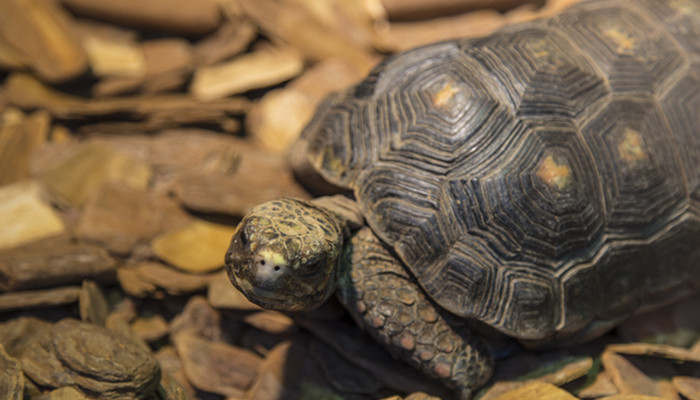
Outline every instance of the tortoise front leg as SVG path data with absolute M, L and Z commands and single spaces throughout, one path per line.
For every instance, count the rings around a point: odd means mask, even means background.
M 399 260 L 379 241 L 369 228 L 364 228 L 356 233 L 345 248 L 341 261 L 341 271 L 338 287 L 339 298 L 359 324 L 378 341 L 388 348 L 395 357 L 402 359 L 427 374 L 442 381 L 445 385 L 458 391 L 463 399 L 471 397 L 472 391 L 481 386 L 489 379 L 493 371 L 493 360 L 488 349 L 466 326 L 458 326 L 448 323 L 449 316 L 432 302 L 401 265 Z

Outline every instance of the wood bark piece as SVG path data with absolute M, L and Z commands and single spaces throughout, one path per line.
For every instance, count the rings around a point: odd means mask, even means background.
M 585 388 L 578 393 L 578 396 L 583 399 L 592 398 L 597 398 L 605 396 L 611 396 L 616 394 L 619 392 L 612 380 L 608 372 L 602 371 L 596 375 L 595 379 L 591 385 Z
M 59 195 L 64 200 L 74 206 L 82 206 L 95 189 L 99 189 L 104 184 L 110 182 L 119 182 L 127 186 L 139 189 L 145 189 L 151 179 L 152 171 L 148 165 L 137 161 L 124 154 L 103 145 L 89 143 L 84 145 L 72 156 L 43 175 L 42 181 Z
M 80 293 L 80 287 L 58 287 L 50 289 L 27 291 L 23 291 L 0 294 L 0 311 L 4 312 L 24 309 L 37 308 L 45 308 L 74 303 L 78 301 Z
M 27 180 L 0 187 L 0 213 L 3 217 L 3 225 L 0 231 L 0 249 L 6 249 L 32 242 L 44 238 L 62 233 L 66 230 L 63 222 L 53 208 L 44 201 L 42 193 L 44 188 L 37 182 L 32 180 Z M 4 282 L 0 282 L 1 289 Z
M 673 378 L 673 383 L 678 392 L 689 400 L 700 400 L 700 377 L 677 376 Z
M 202 338 L 213 341 L 222 341 L 225 335 L 221 326 L 221 314 L 215 309 L 201 296 L 193 296 L 188 301 L 181 313 L 171 321 L 169 330 L 171 335 L 175 336 L 181 333 L 190 333 Z
M 163 400 L 188 400 L 199 399 L 196 395 L 195 390 L 188 381 L 182 370 L 182 365 L 173 346 L 167 345 L 162 347 L 156 352 L 155 356 L 159 363 L 162 373 L 161 385 L 166 393 L 166 398 Z
M 250 310 L 260 310 L 261 307 L 251 302 L 237 289 L 231 283 L 225 271 L 221 271 L 215 275 L 209 284 L 207 295 L 207 300 L 213 307 L 226 309 L 241 310 L 245 311 Z
M 51 391 L 42 395 L 32 397 L 33 400 L 92 400 L 87 395 L 78 389 L 70 386 L 66 386 Z
M 485 400 L 499 399 L 503 396 L 511 392 L 517 392 L 518 388 L 530 385 L 534 383 L 539 383 L 560 386 L 577 379 L 585 375 L 589 372 L 593 364 L 593 360 L 589 357 L 578 357 L 564 356 L 562 360 L 544 363 L 539 368 L 527 371 L 527 375 L 540 375 L 535 378 L 529 378 L 519 377 L 513 380 L 498 380 L 481 398 Z M 555 365 L 557 369 L 553 372 L 549 372 Z M 509 368 L 505 365 L 504 368 Z
M 30 178 L 29 168 L 31 155 L 38 148 L 45 143 L 48 135 L 51 121 L 50 117 L 45 111 L 37 111 L 29 115 L 25 115 L 17 109 L 11 108 L 2 113 L 0 125 L 0 186 Z
M 175 178 L 173 191 L 188 208 L 200 211 L 226 214 L 236 216 L 242 216 L 253 207 L 263 202 L 284 196 L 306 198 L 310 197 L 294 178 L 284 158 L 277 154 L 257 149 L 251 146 L 238 146 L 229 142 L 227 148 L 221 148 L 215 153 L 218 157 L 211 155 L 209 162 L 180 171 Z
M 188 35 L 200 35 L 213 31 L 219 25 L 221 16 L 216 2 L 209 0 L 151 0 L 146 2 L 138 0 L 124 0 L 116 2 L 105 0 L 61 0 L 65 5 L 78 14 L 108 21 L 121 25 L 132 26 L 164 32 L 177 33 Z
M 100 287 L 94 282 L 86 279 L 82 284 L 79 299 L 79 311 L 81 320 L 101 326 L 105 326 L 107 317 L 109 312 L 109 306 L 106 298 Z
M 7 354 L 2 344 L 0 344 L 0 393 L 3 393 L 7 400 L 23 400 L 24 384 L 24 376 L 21 367 L 20 362 L 16 359 Z
M 328 26 L 321 22 L 307 9 L 300 7 L 292 2 L 267 0 L 239 0 L 240 5 L 245 15 L 249 17 L 269 36 L 278 40 L 283 43 L 287 43 L 302 53 L 305 59 L 315 61 L 336 58 L 346 61 L 364 75 L 377 63 L 378 58 L 369 45 L 356 42 L 353 38 L 348 36 L 352 29 L 337 29 L 340 24 L 337 20 L 335 25 Z
M 168 324 L 164 317 L 160 315 L 156 315 L 149 317 L 140 317 L 135 319 L 130 326 L 131 330 L 145 342 L 155 342 L 165 337 L 168 333 Z
M 159 288 L 170 295 L 177 296 L 200 291 L 206 288 L 213 277 L 213 274 L 192 274 L 183 272 L 171 267 L 155 262 L 148 261 L 136 265 L 133 269 L 140 280 L 151 284 Z
M 194 50 L 198 66 L 206 66 L 215 64 L 230 58 L 244 52 L 255 38 L 257 34 L 257 30 L 254 24 L 242 18 L 237 18 L 226 22 L 214 33 L 206 37 L 196 44 Z
M 216 224 L 201 220 L 196 220 L 186 226 L 177 230 L 156 236 L 151 243 L 153 250 L 159 258 L 180 269 L 192 273 L 206 273 L 221 268 L 223 264 L 223 258 L 234 231 L 233 227 Z
M 519 388 L 503 394 L 495 400 L 576 400 L 576 397 L 561 389 L 551 384 L 540 382 L 533 382 Z
M 243 317 L 244 322 L 259 329 L 272 334 L 284 334 L 289 333 L 296 329 L 294 322 L 290 317 L 279 312 L 263 310 L 264 311 L 259 311 L 248 314 Z
M 251 136 L 252 140 L 263 148 L 283 155 L 288 150 L 289 146 L 299 135 L 306 124 L 312 117 L 316 107 L 329 93 L 347 88 L 361 78 L 355 69 L 337 58 L 323 61 L 308 69 L 299 77 L 281 89 L 275 90 L 268 93 L 257 103 L 253 107 L 246 117 L 246 127 Z
M 170 116 L 176 113 L 215 112 L 236 115 L 243 114 L 249 107 L 249 101 L 242 98 L 230 98 L 205 102 L 194 100 L 191 96 L 178 94 L 149 96 L 129 97 L 110 99 L 92 99 L 88 100 L 63 93 L 45 86 L 30 75 L 19 73 L 11 74 L 6 80 L 4 92 L 9 103 L 24 109 L 42 108 L 55 116 L 68 119 L 72 118 L 99 117 L 103 119 L 112 115 L 119 114 L 122 119 L 131 118 L 137 120 L 143 120 L 145 116 L 152 114 L 163 113 Z
M 298 75 L 303 70 L 303 60 L 298 52 L 290 48 L 280 48 L 272 50 L 262 50 L 240 56 L 228 62 L 200 68 L 195 73 L 190 89 L 195 98 L 202 100 L 211 100 L 245 92 L 249 90 L 271 86 L 288 80 Z
M 484 9 L 492 9 L 501 12 L 526 4 L 532 4 L 539 7 L 546 1 L 542 0 L 433 0 L 429 1 L 423 0 L 382 0 L 381 2 L 386 11 L 387 17 L 391 20 L 411 20 L 426 19 Z
M 146 72 L 146 63 L 144 54 L 142 48 L 136 43 L 110 40 L 97 36 L 89 36 L 83 38 L 83 45 L 87 53 L 92 72 L 99 77 L 112 76 L 143 76 Z
M 66 237 L 61 236 L 31 243 L 20 247 L 0 251 L 0 290 L 9 291 L 34 289 L 65 285 L 78 284 L 85 279 L 89 279 L 106 283 L 114 282 L 116 269 L 115 262 L 104 249 L 93 245 L 73 241 Z
M 0 26 L 0 36 L 16 50 L 20 52 L 31 68 L 43 79 L 54 82 L 62 81 L 75 77 L 85 71 L 87 64 L 87 58 L 80 43 L 70 27 L 73 23 L 72 18 L 54 0 L 2 0 L 0 4 L 0 13 L 3 17 Z
M 546 2 L 544 7 L 540 8 L 535 7 L 535 0 L 502 14 L 492 9 L 484 9 L 472 12 L 452 15 L 434 19 L 410 22 L 397 22 L 384 25 L 375 31 L 373 43 L 380 50 L 386 52 L 396 52 L 405 50 L 430 43 L 456 38 L 477 37 L 489 34 L 505 26 L 533 20 L 537 18 L 554 15 L 582 0 L 551 0 Z
M 247 350 L 226 344 L 222 342 L 216 342 L 208 340 L 191 333 L 183 332 L 173 337 L 174 343 L 183 365 L 183 370 L 192 384 L 199 389 L 227 396 L 242 397 L 251 384 L 258 370 L 262 359 L 257 355 Z
M 633 364 L 622 355 L 609 351 L 605 351 L 601 358 L 605 370 L 609 372 L 613 381 L 622 394 L 628 394 L 665 397 L 668 395 L 666 388 L 659 381 L 655 381 L 641 371 Z M 675 398 L 679 398 L 676 394 Z
M 139 188 L 135 188 L 119 182 L 109 182 L 104 185 L 92 188 L 93 192 L 88 197 L 76 229 L 77 238 L 94 240 L 100 242 L 112 251 L 121 254 L 129 254 L 136 245 L 141 242 L 146 242 L 159 233 L 185 226 L 190 221 L 190 217 L 171 199 L 163 194 L 159 194 Z
M 70 319 L 64 319 L 57 323 L 22 354 L 21 359 L 25 373 L 36 382 L 51 387 L 58 387 L 72 385 L 77 386 L 91 393 L 97 393 L 102 399 L 117 399 L 131 396 L 145 398 L 153 393 L 160 377 L 160 370 L 154 356 L 126 338 L 99 326 Z

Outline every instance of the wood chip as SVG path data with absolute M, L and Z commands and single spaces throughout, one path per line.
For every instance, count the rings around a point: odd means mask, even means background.
M 187 226 L 169 233 L 162 234 L 155 237 L 151 243 L 153 250 L 161 259 L 182 270 L 193 273 L 203 273 L 213 271 L 223 266 L 223 257 L 229 244 L 234 231 L 233 227 L 216 224 L 201 220 L 195 220 Z
M 243 317 L 243 321 L 259 329 L 272 334 L 284 334 L 292 332 L 296 327 L 293 320 L 288 316 L 278 312 L 272 311 L 259 311 L 248 314 Z
M 46 141 L 49 131 L 51 119 L 45 111 L 38 111 L 26 116 L 17 109 L 11 108 L 2 113 L 0 124 L 0 186 L 30 178 L 29 167 L 31 154 Z
M 183 332 L 173 337 L 176 348 L 182 362 L 184 372 L 192 384 L 199 389 L 226 396 L 235 396 L 242 397 L 250 386 L 256 374 L 262 360 L 259 356 L 247 350 L 235 347 L 222 342 L 216 342 L 205 339 L 191 333 Z
M 33 400 L 92 400 L 85 393 L 76 388 L 70 386 L 66 386 L 51 391 L 42 395 L 38 396 L 32 396 Z
M 65 232 L 65 225 L 54 209 L 45 202 L 42 195 L 42 187 L 38 182 L 29 180 L 0 187 L 0 215 L 3 215 L 3 226 L 0 230 L 0 249 L 5 249 L 21 245 Z M 0 282 L 1 288 L 4 282 Z
M 128 295 L 141 298 L 154 295 L 158 288 L 153 284 L 144 280 L 137 272 L 135 268 L 127 267 L 121 267 L 117 269 L 117 278 L 121 288 Z M 156 296 L 157 297 L 163 297 L 161 296 Z
M 180 400 L 197 399 L 195 390 L 187 380 L 182 370 L 182 366 L 175 350 L 173 346 L 167 345 L 162 347 L 156 352 L 155 356 L 159 363 L 162 372 L 161 387 L 165 394 L 165 400 Z
M 43 108 L 56 117 L 67 118 L 100 117 L 104 118 L 118 114 L 124 119 L 130 116 L 134 119 L 143 120 L 144 115 L 163 113 L 170 116 L 179 113 L 214 112 L 232 114 L 241 114 L 249 108 L 249 101 L 241 98 L 230 98 L 206 102 L 194 100 L 190 96 L 177 94 L 154 96 L 129 97 L 110 99 L 93 99 L 87 100 L 76 96 L 72 96 L 47 87 L 34 78 L 26 74 L 16 73 L 9 76 L 5 83 L 5 92 L 8 102 L 23 109 Z
M 261 307 L 251 302 L 237 289 L 231 283 L 225 271 L 221 271 L 213 277 L 209 284 L 207 295 L 207 300 L 213 307 L 226 309 L 243 310 L 260 310 Z
M 667 345 L 643 343 L 628 343 L 624 344 L 616 344 L 608 346 L 606 350 L 612 352 L 623 354 L 665 358 L 679 360 L 679 361 L 700 362 L 700 356 L 687 349 Z
M 233 57 L 243 52 L 248 47 L 255 37 L 257 33 L 256 26 L 249 21 L 239 18 L 225 22 L 214 34 L 208 36 L 196 44 L 194 51 L 198 65 L 203 66 L 212 65 Z
M 79 300 L 79 307 L 80 317 L 82 321 L 105 327 L 107 317 L 109 312 L 109 306 L 106 298 L 100 287 L 94 281 L 85 280 L 82 285 Z
M 664 392 L 664 388 L 658 383 L 646 375 L 622 355 L 609 351 L 605 351 L 602 356 L 602 363 L 606 371 L 610 374 L 613 381 L 622 394 L 630 394 L 650 396 L 663 396 Z
M 168 324 L 162 315 L 155 315 L 150 317 L 140 317 L 135 319 L 130 326 L 131 330 L 143 340 L 147 342 L 155 342 L 165 337 L 168 333 Z
M 190 217 L 170 198 L 163 194 L 159 194 L 140 188 L 117 182 L 108 182 L 101 186 L 85 189 L 93 191 L 86 200 L 85 205 L 76 229 L 77 238 L 93 240 L 101 243 L 113 252 L 121 254 L 129 254 L 137 243 L 146 242 L 159 233 L 184 226 L 190 221 Z
M 220 24 L 220 14 L 216 2 L 211 0 L 199 0 L 195 1 L 183 0 L 152 0 L 145 2 L 138 0 L 124 0 L 117 2 L 113 2 L 106 0 L 62 0 L 65 5 L 75 12 L 79 14 L 109 21 L 122 25 L 133 26 L 165 32 L 178 33 L 189 35 L 200 35 L 213 31 Z
M 601 371 L 596 375 L 595 379 L 591 385 L 585 388 L 578 393 L 578 396 L 583 399 L 593 398 L 597 398 L 605 396 L 611 396 L 616 394 L 619 392 L 612 380 L 609 374 L 605 371 Z
M 150 351 L 146 351 L 126 338 L 98 326 L 71 319 L 64 319 L 55 324 L 47 334 L 38 338 L 38 342 L 27 349 L 21 357 L 24 372 L 34 381 L 48 387 L 77 386 L 92 393 L 98 393 L 100 398 L 109 399 L 117 399 L 131 396 L 146 397 L 151 395 L 156 388 L 159 376 L 159 370 L 157 362 Z
M 132 188 L 145 189 L 151 179 L 152 171 L 148 165 L 137 161 L 109 147 L 97 144 L 85 144 L 73 155 L 52 170 L 48 171 L 43 175 L 42 180 L 64 200 L 75 206 L 82 206 L 93 191 L 108 182 L 119 182 Z
M 80 293 L 80 287 L 74 287 L 58 287 L 50 289 L 40 290 L 24 291 L 0 294 L 0 311 L 4 312 L 32 308 L 44 308 L 74 303 L 78 301 Z
M 700 377 L 677 376 L 672 379 L 673 384 L 680 394 L 684 396 L 689 400 L 700 400 Z
M 548 383 L 538 382 L 532 382 L 515 390 L 512 390 L 498 397 L 496 400 L 576 400 L 576 397 L 575 397 L 564 390 Z
M 139 44 L 135 42 L 122 40 L 114 40 L 96 35 L 89 35 L 82 38 L 83 45 L 87 53 L 89 62 L 93 73 L 98 77 L 113 76 L 126 76 L 135 77 L 146 75 L 146 62 L 143 50 Z
M 336 22 L 336 26 L 328 26 L 321 22 L 307 9 L 295 6 L 292 2 L 279 2 L 272 0 L 239 0 L 240 5 L 245 15 L 254 20 L 268 36 L 275 38 L 284 43 L 288 43 L 303 54 L 305 59 L 319 61 L 327 59 L 338 58 L 346 61 L 364 75 L 377 63 L 378 58 L 372 51 L 367 44 L 358 43 L 347 35 L 353 30 L 338 27 L 342 24 Z
M 587 374 L 593 365 L 593 360 L 589 357 L 574 357 L 566 355 L 562 355 L 561 359 L 550 360 L 537 368 L 530 369 L 526 375 L 513 380 L 498 380 L 481 398 L 484 400 L 499 399 L 505 394 L 536 382 L 549 384 L 560 386 L 573 381 Z M 537 378 L 526 378 L 535 374 Z M 509 366 L 502 366 L 505 370 Z M 506 362 L 512 361 L 510 360 L 503 360 Z M 554 372 L 550 372 L 553 368 Z
M 110 283 L 115 281 L 115 262 L 104 249 L 93 245 L 73 241 L 66 237 L 62 236 L 47 239 L 11 249 L 0 251 L 0 290 L 23 290 L 65 285 L 78 284 L 85 279 L 91 279 L 99 282 Z
M 298 137 L 306 123 L 310 120 L 317 105 L 330 93 L 344 89 L 356 82 L 361 78 L 353 68 L 345 62 L 337 59 L 331 59 L 322 61 L 306 71 L 298 78 L 291 82 L 283 88 L 269 92 L 260 101 L 256 103 L 247 116 L 246 121 L 247 130 L 250 134 L 253 141 L 263 148 L 283 155 L 288 149 L 292 141 Z
M 7 400 L 22 400 L 24 391 L 24 376 L 21 367 L 20 362 L 16 359 L 7 354 L 2 344 L 0 344 L 0 394 L 2 392 Z
M 391 20 L 409 20 L 428 19 L 483 9 L 487 8 L 502 12 L 527 3 L 531 3 L 540 6 L 546 1 L 542 0 L 434 0 L 430 1 L 422 0 L 380 0 L 386 11 L 387 17 Z
M 221 314 L 215 309 L 201 296 L 193 296 L 188 301 L 181 313 L 171 321 L 169 330 L 172 336 L 176 336 L 182 333 L 190 333 L 212 341 L 221 341 L 225 336 L 221 326 Z
M 3 22 L 0 26 L 0 34 L 14 49 L 18 51 L 36 73 L 43 79 L 54 82 L 64 81 L 75 77 L 85 71 L 87 64 L 87 58 L 79 41 L 71 29 L 73 22 L 71 16 L 67 13 L 54 1 L 28 0 L 5 0 L 0 2 L 0 13 L 3 17 Z
M 181 171 L 177 176 L 173 191 L 188 208 L 200 211 L 219 213 L 236 216 L 241 216 L 258 204 L 284 196 L 308 198 L 308 194 L 295 180 L 284 158 L 280 155 L 246 146 L 236 148 L 232 146 L 227 149 L 229 154 L 222 154 L 222 148 L 218 152 L 222 157 L 218 159 L 212 154 L 203 168 L 194 168 Z
M 186 273 L 160 263 L 147 261 L 147 262 L 140 263 L 133 268 L 135 272 L 142 281 L 150 283 L 161 289 L 170 295 L 177 296 L 200 291 L 206 288 L 213 277 L 211 274 L 194 274 Z
M 279 48 L 272 50 L 263 50 L 239 56 L 229 62 L 201 68 L 196 71 L 190 90 L 195 98 L 202 100 L 210 100 L 245 92 L 249 90 L 271 86 L 288 80 L 296 76 L 303 70 L 303 60 L 298 52 L 290 48 Z

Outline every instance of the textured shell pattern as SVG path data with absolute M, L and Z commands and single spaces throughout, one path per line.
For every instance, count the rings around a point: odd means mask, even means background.
M 459 316 L 477 319 L 514 337 L 529 339 L 565 338 L 597 326 L 614 323 L 636 310 L 667 302 L 696 290 L 700 276 L 700 1 L 689 0 L 586 1 L 553 18 L 520 25 L 480 39 L 455 40 L 422 47 L 387 59 L 356 87 L 327 99 L 302 136 L 310 161 L 329 182 L 352 189 L 373 232 L 392 247 L 429 295 L 441 306 Z

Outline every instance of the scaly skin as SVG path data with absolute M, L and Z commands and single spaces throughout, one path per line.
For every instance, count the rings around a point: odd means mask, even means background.
M 493 360 L 486 346 L 462 323 L 435 306 L 387 248 L 376 237 L 369 228 L 363 228 L 355 234 L 344 248 L 340 261 L 341 272 L 338 283 L 338 297 L 359 324 L 378 341 L 390 350 L 392 354 L 456 390 L 462 399 L 470 398 L 473 390 L 483 385 L 491 376 L 493 369 Z

